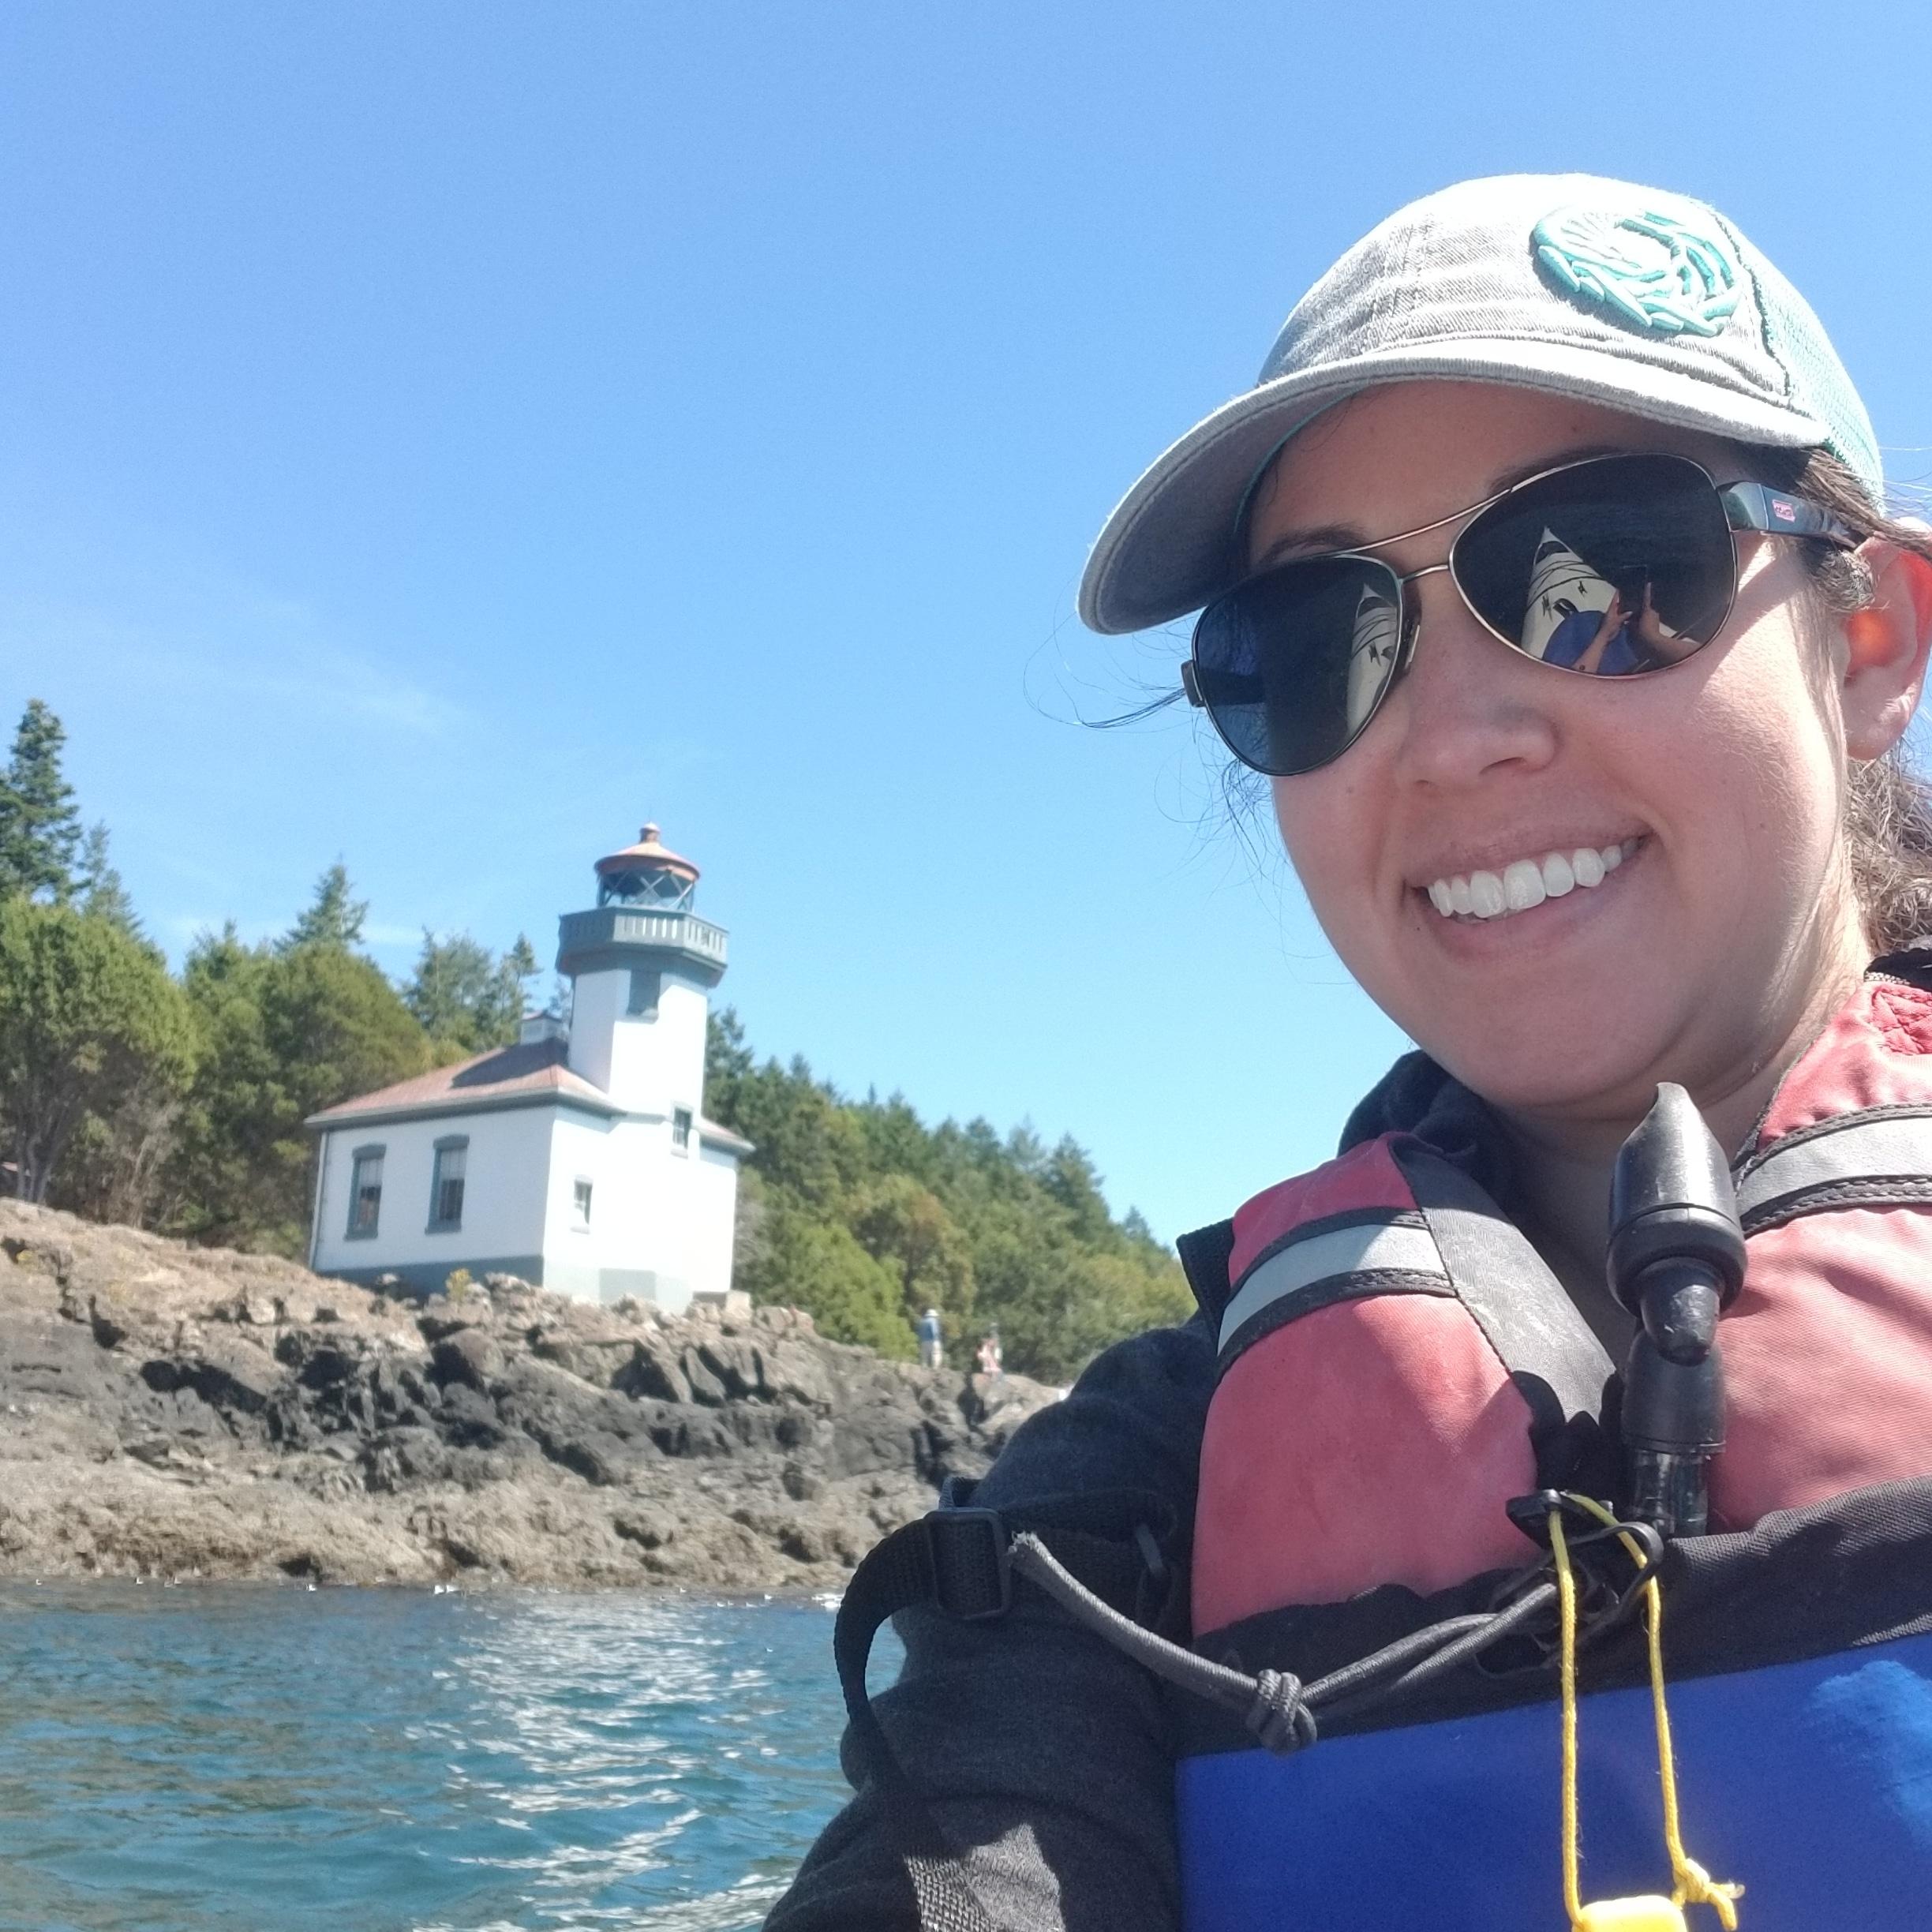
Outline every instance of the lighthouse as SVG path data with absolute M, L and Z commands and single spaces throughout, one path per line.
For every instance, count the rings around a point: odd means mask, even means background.
M 727 968 L 727 936 L 723 929 L 696 916 L 694 906 L 699 872 L 695 864 L 663 846 L 658 826 L 647 822 L 636 843 L 596 861 L 596 908 L 562 915 L 556 967 L 572 983 L 568 1065 L 631 1110 L 684 1123 L 676 1130 L 686 1133 L 700 1113 L 709 997 Z
M 476 1278 L 499 1271 L 587 1300 L 610 1304 L 628 1297 L 677 1312 L 698 1296 L 721 1300 L 729 1288 L 738 1168 L 751 1145 L 703 1115 L 703 1082 L 710 995 L 727 970 L 727 933 L 695 912 L 699 868 L 665 845 L 657 825 L 645 824 L 637 841 L 595 861 L 596 904 L 561 915 L 556 967 L 572 987 L 567 1017 L 528 1017 L 518 1043 L 325 1110 L 307 1123 L 321 1137 L 309 1264 L 320 1272 L 434 1291 L 459 1267 Z

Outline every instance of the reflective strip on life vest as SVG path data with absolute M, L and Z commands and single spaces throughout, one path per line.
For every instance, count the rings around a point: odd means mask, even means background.
M 1224 1358 L 1244 1330 L 1264 1314 L 1271 1314 L 1271 1327 L 1336 1300 L 1396 1290 L 1445 1294 L 1454 1292 L 1434 1240 L 1418 1214 L 1395 1214 L 1333 1217 L 1299 1230 L 1267 1254 L 1252 1268 L 1222 1314 L 1219 1346 Z
M 1900 1106 L 1876 1109 L 1836 1117 L 1783 1136 L 1746 1167 L 1736 1182 L 1738 1205 L 1747 1235 L 1808 1213 L 1847 1206 L 1904 1207 L 1932 1204 L 1932 1107 Z

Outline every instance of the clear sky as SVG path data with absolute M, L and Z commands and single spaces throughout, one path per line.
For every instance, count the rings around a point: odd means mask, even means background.
M 698 908 L 731 929 L 730 999 L 761 1050 L 800 1054 L 847 1090 L 901 1088 L 922 1110 L 1072 1133 L 1091 1148 L 1111 1196 L 1171 1237 L 1328 1151 L 1345 1109 L 1402 1043 L 1346 981 L 1260 829 L 1246 844 L 1224 822 L 1215 747 L 1185 715 L 1110 734 L 1078 725 L 1173 680 L 1176 636 L 1101 644 L 1071 614 L 1081 560 L 1107 508 L 1148 459 L 1252 374 L 1292 300 L 1348 242 L 1404 200 L 1468 174 L 1577 167 L 1696 192 L 1722 206 L 1811 298 L 1862 385 L 1896 478 L 1932 472 L 1925 98 L 1932 11 L 1918 5 L 1564 6 L 878 0 L 264 4 L 263 0 L 8 0 L 0 22 L 0 709 L 43 696 L 69 727 L 71 773 L 155 934 L 177 955 L 204 925 L 279 930 L 339 856 L 369 900 L 377 957 L 404 971 L 425 926 L 553 947 L 557 912 L 590 901 L 591 861 L 652 817 L 706 870 Z

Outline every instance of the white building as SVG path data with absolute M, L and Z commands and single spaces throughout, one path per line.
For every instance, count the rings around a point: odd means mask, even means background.
M 645 826 L 639 844 L 597 861 L 597 906 L 561 917 L 557 969 L 573 983 L 570 1019 L 526 1018 L 520 1042 L 331 1107 L 307 1121 L 321 1138 L 309 1259 L 316 1271 L 369 1284 L 389 1275 L 421 1292 L 440 1289 L 451 1271 L 504 1271 L 580 1298 L 609 1303 L 629 1295 L 676 1312 L 697 1293 L 729 1288 L 738 1166 L 751 1145 L 702 1116 L 708 996 L 726 969 L 727 934 L 691 912 L 698 869 L 661 845 L 656 826 Z

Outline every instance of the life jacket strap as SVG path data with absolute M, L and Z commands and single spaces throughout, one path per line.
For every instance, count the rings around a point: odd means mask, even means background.
M 1174 1574 L 1159 1552 L 1160 1536 L 1174 1534 L 1173 1511 L 1163 1499 L 1135 1492 L 1095 1492 L 1048 1500 L 1012 1517 L 971 1504 L 974 1485 L 952 1477 L 942 1490 L 942 1507 L 888 1535 L 860 1562 L 843 1595 L 834 1627 L 834 1657 L 855 1747 L 876 1784 L 894 1842 L 899 1844 L 920 1925 L 933 1932 L 997 1932 L 997 1927 L 923 1793 L 894 1751 L 871 1705 L 865 1674 L 878 1629 L 900 1610 L 930 1607 L 964 1622 L 998 1618 L 1010 1610 L 1013 1574 L 1028 1572 L 1013 1556 L 1013 1522 L 1036 1523 L 1103 1589 L 1129 1604 L 1174 1596 Z
M 1014 1561 L 1015 1539 L 1028 1535 L 1043 1551 L 1046 1537 L 1102 1607 L 1120 1602 L 1154 1618 L 1174 1590 L 1174 1579 L 1159 1549 L 1175 1530 L 1171 1504 L 1150 1492 L 1096 1492 L 1049 1499 L 1012 1514 L 972 1506 L 972 1484 L 949 1481 L 939 1508 L 886 1536 L 856 1567 L 844 1590 L 833 1629 L 834 1661 L 855 1741 L 881 1777 L 892 1776 L 897 1765 L 866 1690 L 866 1671 L 878 1629 L 902 1610 L 928 1608 L 965 1623 L 998 1618 L 1011 1608 L 1014 1571 L 1028 1575 L 1028 1566 Z M 1120 1620 L 1133 1629 L 1144 1627 L 1122 1614 Z
M 1514 1635 L 1530 1633 L 1557 1605 L 1557 1583 L 1534 1569 L 1494 1609 L 1445 1619 L 1306 1685 L 1291 1673 L 1267 1669 L 1254 1674 L 1204 1657 L 1125 1614 L 1049 1548 L 1049 1539 L 1093 1574 L 1110 1567 L 1116 1586 L 1127 1567 L 1144 1564 L 1147 1532 L 1119 1544 L 1066 1525 L 1098 1513 L 1099 1500 L 1085 1496 L 1013 1515 L 966 1503 L 942 1507 L 887 1536 L 859 1565 L 844 1592 L 834 1629 L 834 1655 L 855 1741 L 882 1784 L 904 1786 L 908 1781 L 872 1708 L 865 1680 L 877 1630 L 899 1610 L 930 1607 L 963 1622 L 998 1618 L 1011 1610 L 1016 1575 L 1046 1596 L 1073 1619 L 1161 1679 L 1239 1717 L 1265 1749 L 1286 1755 L 1316 1742 L 1322 1711 L 1350 1714 L 1398 1700 Z M 1661 1551 L 1649 1525 L 1622 1525 L 1612 1518 L 1578 1541 L 1643 1548 L 1637 1576 L 1609 1595 L 1605 1614 L 1592 1622 L 1590 1635 L 1614 1627 L 1653 1574 Z M 1518 1502 L 1544 1520 L 1571 1500 L 1544 1491 Z
M 1736 1193 L 1742 1224 L 1747 1237 L 1810 1214 L 1843 1208 L 1888 1208 L 1932 1206 L 1932 1107 L 1903 1105 L 1869 1109 L 1831 1118 L 1780 1136 L 1764 1151 L 1748 1160 L 1737 1177 Z

